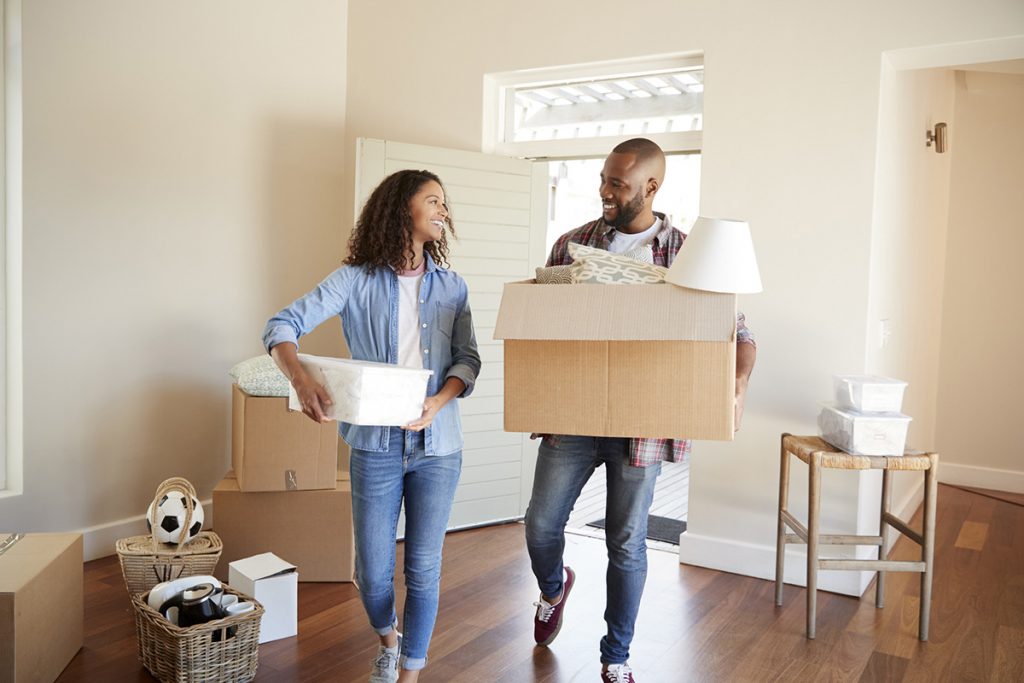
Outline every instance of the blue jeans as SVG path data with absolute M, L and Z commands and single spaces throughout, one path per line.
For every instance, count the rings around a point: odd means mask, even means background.
M 461 467 L 461 451 L 443 456 L 425 455 L 423 433 L 391 428 L 387 452 L 369 452 L 353 448 L 351 452 L 351 475 L 356 561 L 356 582 L 371 625 L 379 635 L 387 634 L 397 623 L 394 584 L 397 524 L 403 500 L 405 504 L 404 570 L 407 593 L 402 623 L 404 630 L 399 666 L 406 669 L 422 669 L 426 663 L 427 651 L 437 615 L 443 543 Z
M 601 663 L 616 664 L 627 661 L 647 572 L 647 521 L 656 479 L 661 470 L 660 463 L 646 467 L 629 466 L 629 439 L 574 436 L 559 436 L 554 439 L 545 438 L 539 449 L 532 494 L 526 516 L 526 539 L 533 570 L 543 596 L 554 597 L 561 593 L 564 579 L 563 554 L 565 543 L 564 529 L 573 507 L 583 487 L 599 465 L 605 464 L 607 478 L 606 541 L 609 560 L 606 577 L 606 608 L 604 616 L 608 629 L 600 644 Z

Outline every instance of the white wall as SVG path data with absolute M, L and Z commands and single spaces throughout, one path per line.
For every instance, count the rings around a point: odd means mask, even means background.
M 336 266 L 342 256 L 342 189 L 350 180 L 344 165 L 347 3 L 335 0 L 278 3 L 235 0 L 140 3 L 126 0 L 24 2 L 24 275 L 25 421 L 24 494 L 0 499 L 0 530 L 74 530 L 98 525 L 86 555 L 113 549 L 104 542 L 135 524 L 108 526 L 112 522 L 141 515 L 159 481 L 174 474 L 189 477 L 204 498 L 229 467 L 230 366 L 262 351 L 259 339 L 265 319 Z M 308 347 L 322 353 L 338 347 L 341 334 L 332 329 L 319 335 Z
M 959 130 L 954 120 L 954 71 L 946 69 L 895 70 L 885 58 L 881 75 L 873 221 L 870 235 L 871 247 L 865 369 L 870 373 L 899 378 L 909 383 L 904 397 L 903 412 L 912 418 L 907 445 L 920 450 L 934 450 L 939 356 L 951 153 L 938 154 L 926 144 L 926 131 L 933 130 L 936 123 L 947 122 L 950 132 Z M 859 532 L 877 534 L 881 473 L 875 472 L 861 474 L 864 483 Z M 923 475 L 898 472 L 893 474 L 893 506 L 898 511 L 914 508 L 923 495 Z M 889 336 L 883 348 L 881 320 L 888 320 Z
M 1020 349 L 1024 331 L 1019 294 L 1024 291 L 1024 271 L 1019 264 L 1024 245 L 1024 74 L 959 72 L 956 93 L 956 124 L 951 147 L 952 167 L 945 296 L 943 305 L 942 344 L 939 378 L 937 444 L 942 456 L 940 479 L 949 482 L 1024 493 L 1024 464 L 1017 427 L 1024 372 Z
M 876 141 L 882 52 L 887 50 L 1024 33 L 1024 6 L 1014 0 L 990 0 L 969 5 L 953 1 L 830 5 L 816 2 L 753 3 L 658 0 L 631 7 L 624 15 L 621 5 L 590 0 L 516 3 L 514 10 L 496 12 L 491 4 L 459 0 L 430 4 L 401 0 L 388 4 L 357 2 L 350 5 L 348 134 L 476 150 L 481 148 L 483 74 L 691 50 L 704 50 L 706 62 L 705 121 L 701 205 L 703 214 L 742 216 L 751 222 L 766 292 L 740 300 L 761 345 L 744 426 L 735 443 L 698 443 L 691 472 L 690 525 L 682 552 L 687 561 L 768 577 L 773 571 L 779 432 L 814 433 L 818 401 L 828 399 L 832 372 L 865 369 Z M 858 522 L 860 483 L 827 476 L 825 527 L 854 529 Z M 857 592 L 860 583 L 829 574 L 824 585 Z M 802 470 L 796 469 L 793 493 L 800 496 Z

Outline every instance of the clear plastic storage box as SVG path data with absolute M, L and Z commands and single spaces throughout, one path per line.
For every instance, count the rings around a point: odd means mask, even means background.
M 908 382 L 884 377 L 867 375 L 833 375 L 835 399 L 838 406 L 860 412 L 877 413 L 901 413 L 903 396 Z
M 852 454 L 865 455 L 903 456 L 908 429 L 912 418 L 899 413 L 877 414 L 862 413 L 845 408 L 833 406 L 824 406 L 818 420 L 820 434 L 823 439 L 835 447 Z

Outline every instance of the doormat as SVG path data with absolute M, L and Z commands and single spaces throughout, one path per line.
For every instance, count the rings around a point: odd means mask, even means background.
M 687 526 L 687 522 L 653 515 L 648 515 L 648 522 L 647 539 L 660 541 L 676 545 L 678 545 L 680 534 L 686 530 Z M 587 523 L 587 526 L 604 529 L 606 526 L 606 520 L 603 518 Z

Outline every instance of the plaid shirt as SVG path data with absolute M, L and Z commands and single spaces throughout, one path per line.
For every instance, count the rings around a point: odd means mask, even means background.
M 568 243 L 578 243 L 583 245 L 608 250 L 614 228 L 599 219 L 565 233 L 554 243 L 546 266 L 567 265 L 573 263 L 568 251 Z M 661 461 L 680 462 L 689 455 L 692 443 L 688 440 L 649 438 L 630 438 L 630 466 L 645 467 Z M 669 267 L 686 238 L 685 234 L 671 226 L 666 216 L 656 212 L 656 216 L 662 219 L 663 226 L 654 239 L 652 245 L 654 264 Z M 745 316 L 740 312 L 737 317 L 737 342 L 757 345 L 745 322 Z M 557 444 L 558 435 L 545 435 L 552 445 Z

